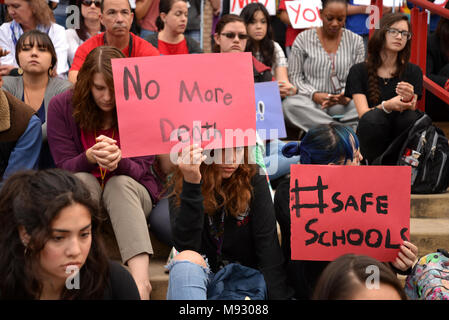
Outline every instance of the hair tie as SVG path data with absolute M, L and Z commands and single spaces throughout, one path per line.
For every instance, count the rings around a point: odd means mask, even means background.
M 299 155 L 299 143 L 297 142 L 289 142 L 282 147 L 282 153 L 285 157 L 289 158 Z

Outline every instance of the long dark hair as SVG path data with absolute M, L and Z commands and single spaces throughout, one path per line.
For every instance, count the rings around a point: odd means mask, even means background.
M 61 299 L 102 299 L 107 281 L 108 263 L 99 229 L 101 221 L 99 203 L 92 199 L 89 191 L 80 180 L 71 173 L 60 169 L 50 169 L 42 171 L 25 171 L 14 174 L 6 181 L 0 193 L 0 299 L 38 299 L 42 292 L 42 284 L 38 276 L 40 253 L 51 236 L 51 223 L 57 217 L 61 210 L 75 203 L 83 205 L 90 212 L 92 221 L 92 242 L 88 257 L 80 272 L 80 282 L 81 286 L 79 290 L 68 290 L 64 288 Z M 30 237 L 26 252 L 18 231 L 19 226 L 23 227 Z
M 282 152 L 286 157 L 290 157 L 300 155 L 300 164 L 328 164 L 332 163 L 337 164 L 346 164 L 347 161 L 353 161 L 354 157 L 354 148 L 356 151 L 359 147 L 359 142 L 356 133 L 350 127 L 334 122 L 327 124 L 319 125 L 309 130 L 300 143 L 296 142 L 289 142 L 283 147 Z
M 274 53 L 273 34 L 271 24 L 271 20 L 267 10 L 263 4 L 259 3 L 251 3 L 244 7 L 240 14 L 240 15 L 244 20 L 246 26 L 254 22 L 254 16 L 257 11 L 261 11 L 263 14 L 267 22 L 267 31 L 265 36 L 259 43 L 258 49 L 262 57 L 262 61 L 261 62 L 270 67 L 273 65 L 274 59 Z M 257 50 L 256 41 L 250 37 L 251 38 L 247 41 L 246 50 L 244 51 L 251 52 L 255 57 Z
M 84 18 L 81 12 L 82 9 L 81 8 L 83 0 L 77 0 L 76 3 L 80 11 L 80 21 L 79 19 L 80 24 L 79 28 L 76 29 L 76 32 L 78 36 L 82 41 L 86 41 L 89 37 L 88 31 L 86 26 Z M 106 29 L 104 27 L 100 22 L 101 28 L 100 30 L 103 31 Z M 95 35 L 91 35 L 89 36 L 93 36 Z
M 438 23 L 437 27 L 435 31 L 436 36 L 439 38 L 442 51 L 446 56 L 449 60 L 449 19 L 447 19 L 443 17 L 441 17 Z M 449 9 L 449 1 L 445 4 L 445 9 Z
M 217 23 L 215 30 L 215 34 L 220 35 L 220 34 L 224 28 L 228 23 L 236 22 L 240 22 L 245 25 L 243 18 L 237 15 L 233 14 L 226 14 L 221 17 L 221 18 Z M 215 43 L 212 49 L 212 52 L 217 53 L 221 52 L 220 51 L 220 47 L 219 45 Z
M 378 80 L 377 71 L 382 64 L 382 61 L 380 53 L 384 47 L 387 30 L 395 23 L 401 21 L 406 21 L 410 32 L 412 31 L 410 23 L 406 15 L 399 13 L 390 13 L 383 16 L 380 21 L 380 28 L 375 30 L 368 43 L 368 48 L 367 61 L 369 101 L 374 105 L 380 103 L 380 90 Z M 403 74 L 409 61 L 411 53 L 411 40 L 407 40 L 405 47 L 398 54 L 396 62 L 396 73 L 392 76 L 400 78 Z
M 92 95 L 91 90 L 93 86 L 93 78 L 96 73 L 101 73 L 111 94 L 115 93 L 114 92 L 113 74 L 112 70 L 111 59 L 116 58 L 122 58 L 126 56 L 117 48 L 108 46 L 101 46 L 92 50 L 87 56 L 78 74 L 76 84 L 73 90 L 73 94 L 72 101 L 74 110 L 73 115 L 76 123 L 84 130 L 92 131 L 100 128 L 103 121 L 103 116 Z M 114 108 L 114 113 L 113 117 L 114 121 L 113 127 L 117 126 L 117 120 L 116 109 Z
M 372 274 L 366 269 L 371 266 L 377 267 L 379 271 L 379 283 L 389 285 L 395 289 L 402 300 L 407 300 L 407 297 L 400 282 L 395 274 L 386 264 L 382 263 L 375 259 L 367 256 L 362 255 L 346 254 L 333 261 L 325 268 L 318 281 L 312 299 L 315 300 L 347 300 L 354 296 L 360 287 L 364 287 L 367 279 Z

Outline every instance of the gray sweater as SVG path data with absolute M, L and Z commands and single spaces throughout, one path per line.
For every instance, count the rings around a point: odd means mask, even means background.
M 45 92 L 44 99 L 45 115 L 47 119 L 48 107 L 49 103 L 52 98 L 57 95 L 69 89 L 72 85 L 69 81 L 58 78 L 50 78 Z M 22 100 L 24 93 L 23 78 L 20 76 L 16 77 L 10 76 L 4 76 L 3 79 L 3 84 L 2 88 L 10 93 L 20 100 Z M 42 126 L 42 138 L 44 142 L 47 141 L 47 121 Z

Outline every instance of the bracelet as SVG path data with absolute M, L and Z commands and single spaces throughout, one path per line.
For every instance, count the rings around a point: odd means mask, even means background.
M 389 110 L 391 111 L 386 110 L 385 106 L 384 105 L 385 101 L 382 101 L 381 106 L 382 106 L 382 110 L 386 113 L 389 114 L 393 111 Z
M 401 97 L 401 101 L 405 103 L 408 103 L 414 100 L 412 99 L 414 98 L 413 96 L 410 100 L 406 101 L 402 100 L 402 99 Z

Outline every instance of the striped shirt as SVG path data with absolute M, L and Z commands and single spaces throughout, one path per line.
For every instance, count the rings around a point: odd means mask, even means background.
M 331 80 L 331 76 L 333 65 L 341 88 L 345 87 L 346 80 L 350 67 L 355 64 L 364 61 L 365 55 L 365 51 L 362 37 L 344 28 L 339 46 L 335 55 L 331 55 L 326 52 L 322 46 L 317 33 L 317 29 L 312 29 L 306 30 L 298 35 L 293 44 L 291 53 L 288 60 L 288 73 L 290 82 L 298 88 L 298 94 L 305 95 L 312 99 L 314 92 L 322 92 L 335 93 L 333 87 Z

